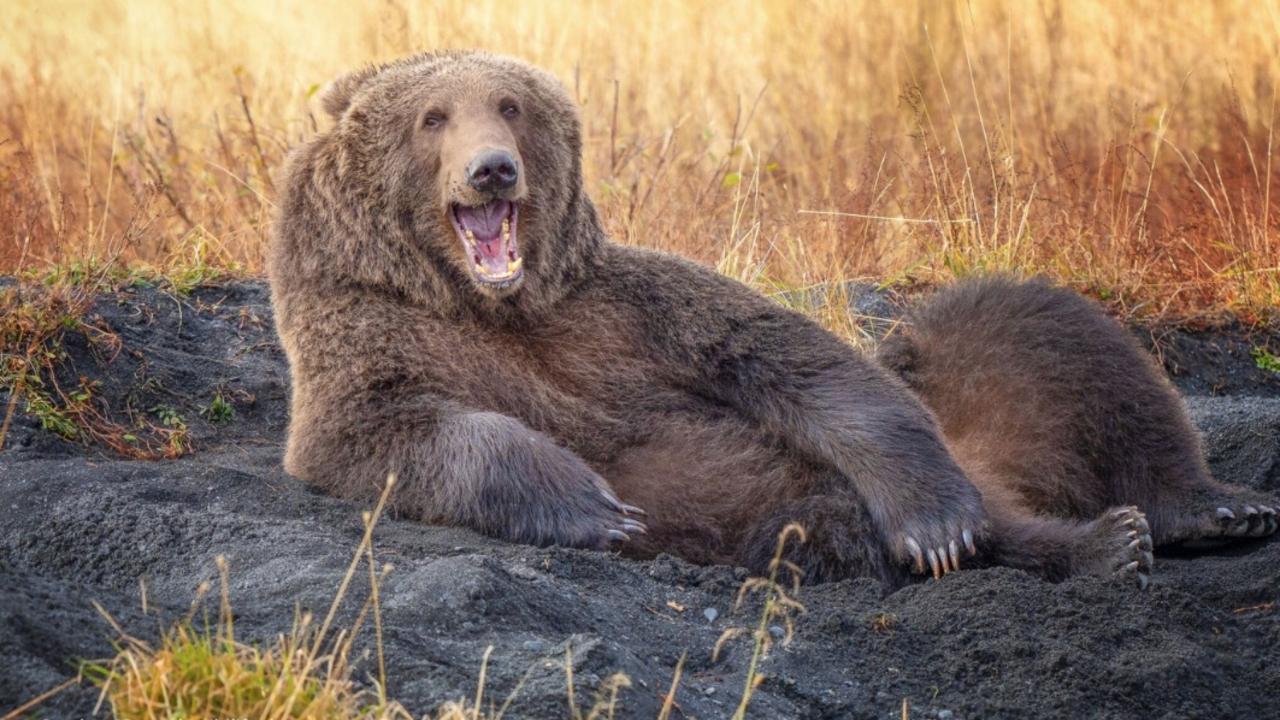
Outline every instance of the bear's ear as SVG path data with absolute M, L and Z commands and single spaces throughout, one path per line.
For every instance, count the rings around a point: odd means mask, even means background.
M 882 340 L 876 349 L 875 358 L 883 367 L 892 372 L 911 385 L 918 369 L 919 359 L 918 350 L 910 336 L 899 327 L 895 332 Z
M 352 99 L 358 90 L 370 79 L 380 72 L 382 67 L 374 65 L 343 75 L 332 82 L 323 92 L 321 98 L 322 107 L 335 121 L 340 119 L 350 105 Z

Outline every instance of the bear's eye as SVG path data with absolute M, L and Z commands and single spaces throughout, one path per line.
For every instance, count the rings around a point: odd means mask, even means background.
M 506 99 L 500 105 L 500 111 L 503 116 L 509 118 L 516 118 L 520 113 L 520 109 L 514 100 Z
M 436 129 L 441 127 L 445 123 L 446 117 L 444 114 L 437 111 L 432 111 L 425 114 L 422 119 L 422 127 L 429 129 Z

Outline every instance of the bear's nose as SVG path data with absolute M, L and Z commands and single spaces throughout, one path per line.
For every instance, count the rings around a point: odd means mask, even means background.
M 485 150 L 478 155 L 467 165 L 466 172 L 468 184 L 478 192 L 497 192 L 507 190 L 515 186 L 518 178 L 518 171 L 516 161 L 509 152 L 502 150 Z

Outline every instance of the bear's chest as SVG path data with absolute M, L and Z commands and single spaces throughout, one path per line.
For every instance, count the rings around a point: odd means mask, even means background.
M 436 345 L 453 348 L 439 378 L 441 392 L 460 404 L 479 410 L 499 412 L 515 417 L 531 427 L 555 437 L 587 458 L 607 458 L 623 447 L 642 442 L 673 413 L 693 411 L 698 402 L 668 379 L 642 338 L 624 318 L 585 314 L 566 314 L 552 322 L 519 330 L 478 327 L 437 327 Z

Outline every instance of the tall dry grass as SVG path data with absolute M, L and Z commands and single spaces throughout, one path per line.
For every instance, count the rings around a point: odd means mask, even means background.
M 96 256 L 166 265 L 194 260 L 260 268 L 275 196 L 271 175 L 288 148 L 326 124 L 312 97 L 319 87 L 345 69 L 427 48 L 480 47 L 525 57 L 559 75 L 584 106 L 588 184 L 616 240 L 683 252 L 764 287 L 794 287 L 865 275 L 933 281 L 992 267 L 1044 272 L 1141 313 L 1185 316 L 1231 310 L 1249 317 L 1274 317 L 1280 298 L 1280 166 L 1274 134 L 1280 64 L 1280 3 L 1243 0 L 1180 3 L 1096 0 L 921 1 L 585 2 L 455 0 L 359 3 L 14 0 L 0 32 L 0 269 Z

